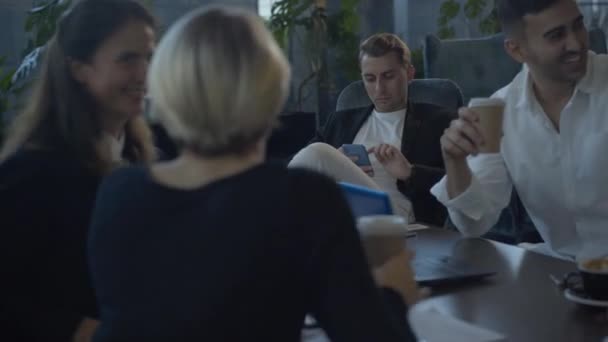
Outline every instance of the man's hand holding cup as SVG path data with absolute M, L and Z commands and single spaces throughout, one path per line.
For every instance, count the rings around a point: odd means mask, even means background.
M 498 153 L 500 150 L 500 144 L 502 137 L 502 125 L 504 108 L 505 104 L 502 100 L 493 98 L 472 98 L 468 108 L 461 108 L 459 111 L 459 117 L 450 124 L 450 127 L 445 130 L 441 140 L 441 145 L 443 154 L 446 161 L 462 161 L 469 155 L 476 155 L 479 153 Z

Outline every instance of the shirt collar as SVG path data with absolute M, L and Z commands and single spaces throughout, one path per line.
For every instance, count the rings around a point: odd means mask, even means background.
M 124 146 L 125 140 L 125 133 L 121 134 L 118 138 L 111 134 L 104 132 L 102 135 L 102 143 L 108 151 L 112 161 L 117 162 L 122 161 L 122 154 Z
M 588 52 L 587 68 L 585 76 L 578 82 L 577 86 L 575 91 L 579 90 L 589 95 L 595 87 L 596 79 L 597 79 L 594 74 L 594 60 L 595 54 L 592 50 Z
M 383 121 L 389 122 L 393 122 L 394 123 L 405 118 L 407 110 L 407 108 L 404 108 L 396 111 L 390 112 L 381 112 L 377 111 L 374 107 L 373 114 L 374 116 Z
M 520 73 L 516 77 L 521 77 L 522 86 L 521 86 L 519 99 L 515 107 L 522 108 L 527 107 L 528 111 L 532 111 L 534 105 L 537 101 L 532 88 L 532 82 L 528 67 L 524 64 Z M 587 69 L 585 74 L 581 80 L 577 84 L 574 91 L 573 96 L 579 91 L 587 94 L 591 93 L 594 87 L 594 76 L 593 72 L 594 64 L 594 59 L 595 53 L 589 50 L 588 55 Z
M 527 65 L 524 64 L 520 73 L 515 77 L 520 79 L 522 83 L 519 92 L 518 101 L 516 105 L 517 108 L 527 108 L 529 112 L 535 99 L 532 88 L 531 77 Z

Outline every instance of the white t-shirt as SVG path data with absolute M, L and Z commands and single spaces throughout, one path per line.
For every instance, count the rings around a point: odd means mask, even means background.
M 368 149 L 383 143 L 392 145 L 396 147 L 400 150 L 401 148 L 403 131 L 406 114 L 406 108 L 398 111 L 383 113 L 378 112 L 374 109 L 372 113 L 360 129 L 357 134 L 353 142 L 355 144 L 362 144 Z M 383 166 L 377 160 L 373 154 L 370 154 L 370 159 L 374 172 L 374 176 L 372 177 L 379 187 L 388 193 L 393 203 L 397 214 L 407 218 L 412 222 L 414 221 L 414 215 L 411 203 L 397 188 L 396 179 L 386 172 Z

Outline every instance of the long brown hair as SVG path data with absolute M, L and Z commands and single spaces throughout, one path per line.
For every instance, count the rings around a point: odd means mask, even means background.
M 57 31 L 47 45 L 43 64 L 25 110 L 17 116 L 8 131 L 8 135 L 0 153 L 0 160 L 4 160 L 22 148 L 59 149 L 73 155 L 96 173 L 103 174 L 110 170 L 114 164 L 109 157 L 99 149 L 98 144 L 103 132 L 98 110 L 92 97 L 84 87 L 74 79 L 70 70 L 69 59 L 89 62 L 101 44 L 130 20 L 139 20 L 154 28 L 156 24 L 151 14 L 140 4 L 132 0 L 83 0 L 77 2 L 71 10 L 63 16 L 58 25 Z M 151 132 L 142 115 L 128 120 L 125 129 L 125 140 L 124 155 L 128 160 L 144 162 L 153 161 L 155 154 Z

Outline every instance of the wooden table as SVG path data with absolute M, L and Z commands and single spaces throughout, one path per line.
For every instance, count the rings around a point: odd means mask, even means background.
M 574 263 L 530 252 L 521 248 L 483 239 L 463 239 L 459 233 L 437 229 L 433 229 L 419 233 L 417 240 L 412 244 L 418 257 L 441 255 L 451 255 L 465 260 L 469 263 L 494 269 L 499 273 L 484 282 L 440 289 L 435 292 L 432 297 L 418 304 L 419 308 L 431 305 L 441 311 L 463 320 L 498 332 L 507 336 L 507 340 L 520 342 L 531 341 L 601 341 L 608 333 L 608 321 L 605 309 L 592 309 L 578 305 L 566 300 L 550 279 L 551 274 L 560 277 L 564 274 L 577 269 Z
M 418 308 L 432 306 L 459 319 L 499 332 L 507 337 L 507 341 L 524 342 L 564 341 L 571 342 L 588 341 L 601 342 L 604 337 L 608 335 L 608 322 L 605 310 L 589 309 L 566 300 L 550 279 L 549 274 L 560 276 L 576 269 L 574 263 L 557 259 L 527 251 L 521 248 L 483 239 L 462 238 L 459 233 L 441 229 L 429 229 L 418 233 L 418 237 L 410 241 L 410 245 L 416 252 L 416 257 L 423 257 L 451 255 L 465 260 L 471 264 L 494 269 L 499 273 L 485 281 L 435 289 L 431 297 L 417 304 Z M 317 342 L 328 341 L 320 331 L 305 331 L 303 341 Z

